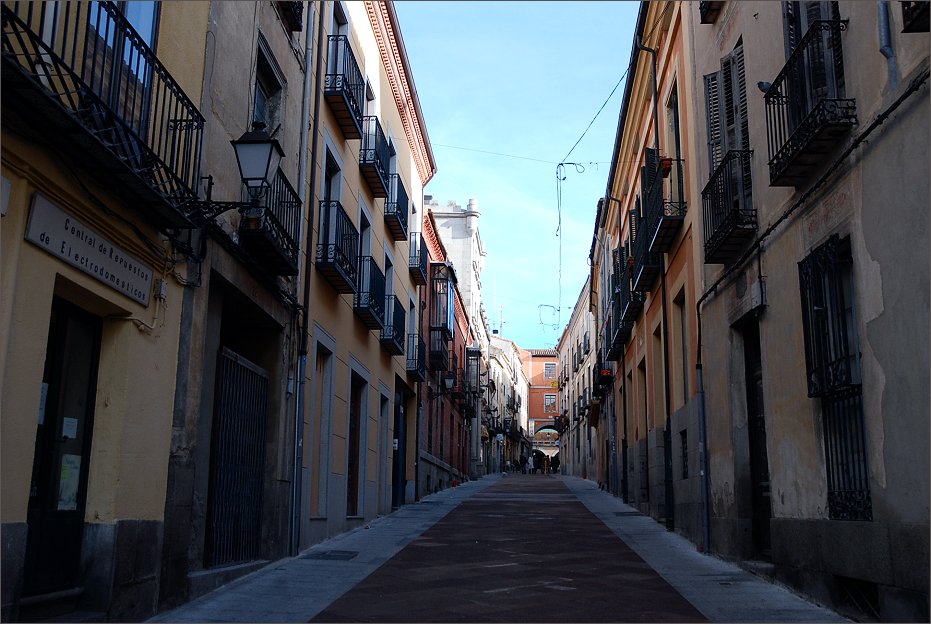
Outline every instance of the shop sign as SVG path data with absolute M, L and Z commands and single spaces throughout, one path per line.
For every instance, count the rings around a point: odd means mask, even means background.
M 134 257 L 67 213 L 40 194 L 36 192 L 24 238 L 51 254 L 61 259 L 87 274 L 145 306 L 149 303 L 153 279 L 153 268 Z

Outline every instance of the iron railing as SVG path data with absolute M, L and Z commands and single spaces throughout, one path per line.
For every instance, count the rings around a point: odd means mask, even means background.
M 358 284 L 354 299 L 354 311 L 368 328 L 381 331 L 385 329 L 386 280 L 383 272 L 371 256 L 362 256 L 359 261 Z
M 355 293 L 357 286 L 359 239 L 358 231 L 338 201 L 320 201 L 320 222 L 315 264 L 319 271 L 339 293 Z
M 684 163 L 683 159 L 663 158 L 656 163 L 657 169 L 649 186 L 645 191 L 643 209 L 644 217 L 643 221 L 649 241 L 649 252 L 665 252 L 670 250 L 677 234 L 685 218 L 687 207 L 684 194 Z M 648 161 L 647 166 L 653 166 Z
M 351 48 L 348 38 L 344 35 L 329 35 L 328 40 L 328 57 L 324 91 L 325 96 L 346 139 L 357 139 L 362 137 L 362 114 L 365 97 L 365 81 Z
M 899 4 L 901 5 L 903 21 L 902 33 L 928 32 L 931 25 L 931 14 L 929 11 L 931 4 L 926 0 L 920 0 L 916 1 L 901 1 Z
M 385 206 L 385 221 L 389 231 L 395 241 L 406 240 L 408 235 L 408 215 L 410 207 L 408 195 L 399 174 L 390 174 L 389 179 L 389 191 Z
M 703 0 L 699 2 L 699 7 L 700 23 L 705 24 L 711 24 L 716 21 L 723 7 L 724 2 L 719 0 L 717 1 L 711 1 Z
M 440 371 L 449 371 L 450 357 L 447 334 L 442 328 L 430 328 L 430 343 L 429 354 L 430 360 L 429 362 L 431 370 Z
M 855 99 L 844 97 L 844 70 L 841 34 L 847 27 L 847 20 L 815 20 L 790 55 L 785 65 L 764 95 L 766 111 L 770 177 L 772 186 L 795 185 L 807 176 L 808 170 L 823 163 L 824 155 L 837 140 L 857 122 Z
M 426 381 L 426 376 L 427 363 L 426 356 L 426 345 L 422 337 L 419 333 L 408 333 L 407 356 L 407 365 L 406 370 L 412 377 L 418 381 Z
M 830 518 L 840 520 L 872 520 L 872 511 L 866 441 L 862 401 L 862 387 L 854 386 L 821 398 L 823 419 L 828 509 Z
M 742 250 L 747 240 L 755 234 L 757 226 L 757 215 L 752 199 L 752 150 L 730 150 L 725 153 L 721 162 L 711 176 L 702 193 L 705 258 L 705 263 L 719 263 L 734 260 Z
M 297 240 L 299 235 L 302 205 L 299 196 L 290 184 L 283 172 L 279 169 L 270 188 L 263 199 L 263 206 L 257 223 L 251 219 L 243 218 L 240 227 L 240 240 L 245 248 L 260 261 L 266 263 L 268 267 L 280 275 L 294 275 L 298 274 L 299 248 Z
M 633 290 L 644 292 L 649 292 L 661 272 L 662 254 L 651 252 L 649 248 L 650 236 L 643 219 L 634 214 L 634 238 L 632 244 L 632 255 L 634 259 L 632 285 Z
M 400 355 L 404 354 L 405 340 L 406 312 L 403 304 L 397 296 L 393 295 L 389 295 L 386 299 L 386 314 L 385 329 L 381 332 L 380 341 L 387 351 L 393 355 Z
M 428 273 L 428 264 L 429 260 L 426 241 L 420 232 L 411 232 L 410 239 L 409 271 L 413 282 L 418 285 L 423 286 L 427 285 Z
M 377 116 L 365 116 L 362 120 L 363 127 L 362 142 L 359 159 L 361 171 L 374 197 L 381 198 L 388 197 L 388 176 L 390 157 L 390 151 L 389 144 L 379 120 Z
M 2 52 L 4 67 L 4 99 L 13 98 L 37 131 L 56 131 L 56 138 L 72 139 L 85 160 L 104 156 L 129 168 L 127 177 L 121 172 L 110 176 L 109 183 L 126 184 L 128 189 L 145 199 L 140 208 L 150 203 L 155 213 L 151 217 L 178 227 L 190 225 L 189 203 L 197 198 L 204 118 L 162 63 L 113 2 L 5 2 L 2 6 Z M 72 138 L 71 127 L 82 128 L 83 133 Z M 99 170 L 111 170 L 110 166 L 95 166 Z

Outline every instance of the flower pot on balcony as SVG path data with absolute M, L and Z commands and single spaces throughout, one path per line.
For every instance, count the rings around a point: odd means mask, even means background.
M 264 208 L 250 208 L 242 211 L 241 230 L 257 230 L 261 228 L 264 214 Z
M 671 171 L 672 165 L 672 159 L 668 157 L 660 158 L 661 169 L 663 178 L 668 178 Z

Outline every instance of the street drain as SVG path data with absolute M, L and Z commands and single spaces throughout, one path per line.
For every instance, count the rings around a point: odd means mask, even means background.
M 332 550 L 310 553 L 302 557 L 302 559 L 323 560 L 330 560 L 349 561 L 356 557 L 360 553 L 357 551 Z

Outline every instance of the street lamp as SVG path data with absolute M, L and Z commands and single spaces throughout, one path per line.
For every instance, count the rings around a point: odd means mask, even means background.
M 252 130 L 245 132 L 239 139 L 230 142 L 235 151 L 241 179 L 246 186 L 250 197 L 254 200 L 260 199 L 270 187 L 284 153 L 278 141 L 270 137 L 266 131 L 264 122 L 255 121 Z
M 255 121 L 252 125 L 252 129 L 246 132 L 238 139 L 230 142 L 235 152 L 241 181 L 246 187 L 250 200 L 246 202 L 236 201 L 216 201 L 212 200 L 213 176 L 209 175 L 204 178 L 207 182 L 206 200 L 194 202 L 193 207 L 199 211 L 201 217 L 205 222 L 229 210 L 238 209 L 247 217 L 260 218 L 262 213 L 260 201 L 271 186 L 284 153 L 278 141 L 266 133 L 264 122 Z

